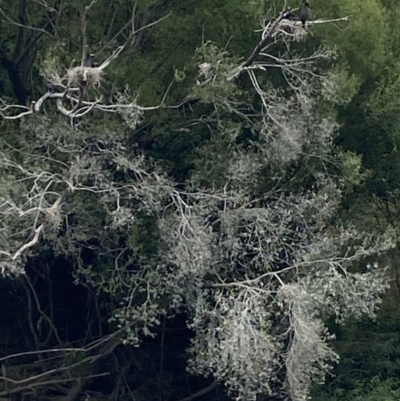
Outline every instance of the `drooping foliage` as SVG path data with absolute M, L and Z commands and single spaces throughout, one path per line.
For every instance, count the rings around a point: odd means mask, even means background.
M 372 90 L 368 81 L 379 76 L 385 58 L 387 13 L 377 1 L 315 2 L 305 30 L 299 21 L 285 19 L 279 3 L 207 1 L 201 3 L 96 1 L 47 4 L 22 0 L 0 6 L 7 24 L 1 24 L 0 81 L 3 97 L 0 149 L 0 266 L 3 277 L 2 306 L 7 319 L 1 339 L 3 371 L 0 397 L 17 397 L 28 392 L 31 400 L 51 398 L 69 401 L 85 395 L 100 399 L 177 399 L 226 390 L 224 397 L 245 400 L 287 397 L 294 401 L 306 400 L 314 383 L 322 383 L 341 354 L 345 362 L 349 350 L 340 346 L 359 330 L 351 319 L 373 318 L 389 281 L 386 254 L 396 243 L 396 227 L 376 204 L 376 219 L 383 223 L 378 227 L 348 218 L 348 202 L 360 192 L 369 199 L 365 186 L 378 170 L 366 171 L 363 148 L 350 146 L 358 135 L 342 140 L 351 108 L 362 98 L 364 105 L 382 102 L 393 110 L 398 106 L 384 100 L 393 88 Z M 351 385 L 351 397 L 397 390 L 391 375 L 380 379 L 385 390 L 369 389 L 363 377 Z M 339 331 L 337 324 L 345 325 L 335 349 L 331 347 L 332 333 Z M 95 52 L 95 66 L 83 65 L 87 55 Z M 368 103 L 363 97 L 368 89 L 373 95 Z M 43 75 L 51 85 L 42 88 Z M 318 395 L 331 398 L 330 391 Z M 381 111 L 373 106 L 378 120 Z

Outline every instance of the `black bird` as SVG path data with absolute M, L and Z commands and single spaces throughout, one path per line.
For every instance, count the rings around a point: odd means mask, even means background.
M 295 14 L 292 12 L 290 8 L 288 8 L 284 13 L 282 18 L 285 19 L 289 19 L 287 20 L 294 21 L 299 20 L 299 17 Z
M 307 1 L 303 1 L 300 7 L 299 18 L 302 23 L 302 27 L 305 28 L 307 19 L 308 19 L 309 9 L 310 7 L 308 2 Z
M 88 54 L 85 59 L 83 63 L 83 66 L 86 67 L 94 67 L 95 61 L 95 54 Z

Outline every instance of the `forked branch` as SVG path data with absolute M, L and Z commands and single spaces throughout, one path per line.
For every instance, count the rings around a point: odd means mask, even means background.
M 279 36 L 284 43 L 291 41 L 299 41 L 308 34 L 309 30 L 304 28 L 301 21 L 297 20 L 292 20 L 286 19 L 286 17 L 288 10 L 283 10 L 276 19 L 268 21 L 266 25 L 259 31 L 262 33 L 260 42 L 256 46 L 250 56 L 237 68 L 233 71 L 231 76 L 227 77 L 229 82 L 237 78 L 241 73 L 247 69 L 252 68 L 257 64 L 258 68 L 262 67 L 263 63 L 262 58 L 263 57 L 262 52 L 270 45 L 276 42 Z M 315 25 L 339 22 L 342 21 L 348 21 L 350 17 L 345 17 L 336 19 L 307 21 L 307 27 Z
M 4 119 L 13 120 L 19 119 L 34 113 L 40 112 L 45 102 L 51 101 L 55 101 L 58 112 L 69 118 L 72 124 L 77 119 L 81 118 L 93 110 L 98 110 L 102 112 L 116 112 L 130 108 L 139 113 L 148 110 L 153 110 L 164 106 L 165 95 L 160 105 L 147 108 L 137 106 L 135 102 L 129 102 L 106 104 L 102 96 L 92 100 L 86 100 L 92 88 L 100 88 L 105 69 L 118 58 L 122 51 L 128 47 L 132 42 L 132 38 L 143 30 L 159 23 L 169 16 L 169 14 L 153 22 L 137 28 L 134 23 L 136 6 L 134 7 L 131 18 L 118 33 L 118 36 L 127 30 L 129 30 L 124 43 L 113 51 L 111 55 L 98 66 L 93 66 L 93 55 L 89 53 L 89 46 L 87 32 L 87 17 L 88 13 L 98 0 L 93 0 L 85 8 L 81 18 L 82 48 L 82 58 L 79 66 L 75 66 L 71 65 L 66 74 L 61 75 L 55 71 L 51 71 L 46 73 L 44 78 L 49 91 L 35 101 L 32 101 L 30 107 L 19 105 L 8 105 L 3 102 L 3 107 L 0 107 L 0 114 Z

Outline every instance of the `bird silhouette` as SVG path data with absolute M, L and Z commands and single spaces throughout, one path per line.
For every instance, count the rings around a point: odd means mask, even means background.
M 300 7 L 299 18 L 302 24 L 302 27 L 305 28 L 307 19 L 308 19 L 309 9 L 310 7 L 308 2 L 307 1 L 303 1 Z
M 290 8 L 288 8 L 283 14 L 282 18 L 285 19 L 289 19 L 287 20 L 294 21 L 299 20 L 299 18 L 296 14 L 292 12 Z

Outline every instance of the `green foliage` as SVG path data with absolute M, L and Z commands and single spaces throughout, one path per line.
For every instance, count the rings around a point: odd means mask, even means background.
M 355 0 L 350 1 L 346 0 L 338 0 L 327 3 L 322 1 L 316 1 L 313 5 L 313 16 L 317 17 L 334 18 L 345 16 L 349 16 L 350 20 L 348 24 L 338 23 L 335 25 L 318 30 L 318 35 L 320 35 L 323 43 L 329 46 L 336 45 L 340 56 L 339 61 L 342 65 L 347 66 L 361 81 L 373 79 L 380 71 L 378 70 L 384 65 L 385 59 L 385 46 L 390 33 L 387 27 L 386 10 L 382 6 L 378 0 L 369 0 L 365 1 Z
M 397 240 L 396 226 L 391 222 L 365 232 L 339 220 L 342 188 L 349 197 L 368 186 L 370 177 L 384 178 L 385 170 L 376 166 L 389 140 L 383 137 L 373 151 L 357 140 L 365 131 L 352 132 L 351 123 L 343 129 L 351 133 L 342 152 L 333 145 L 339 128 L 338 113 L 344 122 L 356 117 L 360 125 L 369 123 L 364 117 L 366 104 L 376 112 L 370 116 L 377 121 L 397 110 L 394 87 L 385 88 L 385 47 L 388 33 L 385 7 L 373 0 L 313 4 L 313 18 L 352 16 L 345 29 L 323 24 L 307 31 L 297 24 L 297 36 L 283 30 L 275 35 L 247 68 L 242 66 L 262 37 L 255 23 L 265 10 L 280 6 L 274 0 L 262 5 L 255 2 L 208 0 L 198 3 L 137 1 L 134 23 L 139 28 L 168 16 L 155 25 L 140 31 L 118 59 L 109 66 L 101 94 L 117 107 L 108 115 L 109 109 L 98 100 L 81 117 L 60 115 L 61 107 L 74 99 L 49 96 L 43 108 L 4 131 L 0 145 L 0 266 L 2 275 L 23 278 L 25 321 L 21 323 L 27 345 L 0 343 L 9 352 L 53 348 L 69 349 L 68 334 L 58 334 L 68 326 L 55 319 L 63 293 L 52 286 L 64 287 L 63 265 L 75 287 L 67 302 L 76 302 L 88 329 L 75 340 L 84 351 L 65 351 L 62 357 L 46 357 L 40 378 L 54 373 L 55 382 L 76 382 L 95 387 L 99 384 L 84 376 L 105 371 L 99 361 L 106 358 L 112 377 L 110 398 L 144 397 L 143 383 L 158 383 L 157 399 L 172 399 L 170 387 L 174 377 L 173 356 L 165 362 L 167 323 L 181 317 L 184 334 L 170 349 L 186 359 L 179 367 L 177 383 L 183 382 L 186 364 L 194 375 L 210 376 L 225 385 L 231 397 L 248 401 L 260 396 L 289 396 L 294 401 L 307 399 L 312 383 L 323 381 L 338 353 L 343 358 L 334 390 L 319 394 L 323 399 L 352 400 L 388 394 L 397 396 L 396 368 L 388 359 L 398 354 L 395 337 L 371 336 L 376 344 L 385 337 L 384 347 L 376 347 L 374 358 L 368 359 L 369 344 L 358 340 L 363 327 L 350 324 L 350 318 L 373 317 L 387 287 L 387 270 L 372 262 L 392 250 Z M 79 64 L 82 51 L 80 1 L 68 2 L 57 39 L 39 40 L 32 76 L 31 96 L 39 90 L 39 70 L 62 70 L 75 59 Z M 94 2 L 88 21 L 89 48 L 103 61 L 126 39 L 118 33 L 132 12 L 133 2 Z M 157 362 L 150 363 L 133 347 L 148 345 L 149 340 L 162 347 Z M 331 327 L 342 336 L 333 348 L 324 317 L 331 316 L 345 328 Z M 361 98 L 367 82 L 381 73 L 382 82 L 371 99 Z M 60 387 L 38 385 L 37 397 L 59 397 Z M 340 370 L 363 363 L 370 376 L 348 376 Z M 10 52 L 16 31 L 3 26 L 4 49 Z M 396 182 L 389 182 L 392 197 L 385 211 L 395 209 Z M 75 108 L 82 111 L 95 89 L 86 93 Z M 45 17 L 34 7 L 32 24 Z M 154 376 L 137 378 L 150 365 Z M 7 386 L 0 388 L 0 397 L 9 395 Z M 86 298 L 76 300 L 79 288 Z M 87 365 L 85 355 L 96 353 Z M 180 389 L 175 398 L 186 396 Z M 378 202 L 376 209 L 386 218 Z
M 196 98 L 200 98 L 201 102 L 212 103 L 216 106 L 228 102 L 240 94 L 234 83 L 228 81 L 229 76 L 238 64 L 238 60 L 232 57 L 229 57 L 228 52 L 221 51 L 218 47 L 209 41 L 196 51 L 195 64 L 199 66 L 198 78 L 203 81 L 197 81 L 197 85 L 193 86 L 189 97 Z
M 400 339 L 398 334 L 399 324 L 399 316 L 396 304 L 398 300 L 398 291 L 392 290 L 386 298 L 376 321 L 363 320 L 357 323 L 350 321 L 343 327 L 334 329 L 336 336 L 335 347 L 341 358 L 340 362 L 336 367 L 333 376 L 326 385 L 314 393 L 313 400 L 318 401 L 328 401 L 394 400 L 398 397 L 400 389 L 398 361 L 400 356 Z
M 342 179 L 344 186 L 350 190 L 354 187 L 360 185 L 364 178 L 360 171 L 361 166 L 362 164 L 362 160 L 361 156 L 355 154 L 350 152 L 343 152 L 341 155 Z
M 371 121 L 379 121 L 385 131 L 390 133 L 390 138 L 396 145 L 399 140 L 399 125 L 400 121 L 398 117 L 399 111 L 398 91 L 400 88 L 400 82 L 398 76 L 400 69 L 400 64 L 395 62 L 385 69 L 380 81 L 377 86 L 374 92 L 370 98 L 367 106 L 371 113 Z

